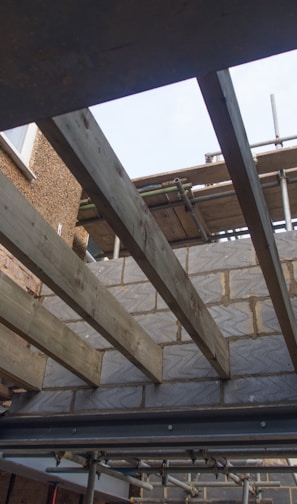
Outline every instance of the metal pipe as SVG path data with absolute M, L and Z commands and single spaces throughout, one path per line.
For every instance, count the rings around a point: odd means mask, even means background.
M 91 455 L 89 462 L 89 470 L 87 487 L 86 500 L 86 504 L 93 504 L 95 487 L 96 473 L 97 460 L 98 452 L 94 450 Z
M 98 473 L 103 473 L 134 485 L 135 486 L 151 491 L 153 490 L 153 486 L 149 483 L 144 482 L 140 480 L 129 475 L 126 475 L 119 471 L 116 471 L 112 468 L 101 464 L 103 463 L 98 463 L 96 469 Z M 76 455 L 71 452 L 65 451 L 62 456 L 68 460 L 70 460 L 82 466 L 82 468 L 73 468 L 80 470 L 77 472 L 82 472 L 82 471 L 86 464 L 86 461 L 84 457 Z M 72 472 L 68 470 L 72 468 L 59 468 L 59 467 L 55 469 L 66 469 L 66 472 Z M 46 470 L 48 472 L 56 472 L 48 467 Z
M 200 465 L 192 464 L 194 465 L 176 466 L 170 466 L 170 468 L 164 468 L 163 471 L 164 473 L 173 472 L 171 473 L 189 472 L 193 473 L 197 472 L 206 473 L 213 473 L 211 472 L 226 474 L 230 477 L 230 473 L 228 467 L 214 463 L 213 465 Z M 233 470 L 237 473 L 241 473 L 245 474 L 246 472 L 251 473 L 290 473 L 297 472 L 297 466 L 278 465 L 272 466 L 244 466 L 231 466 Z M 138 468 L 138 473 L 146 473 L 151 474 L 160 472 L 160 466 L 152 466 L 148 468 Z
M 142 198 L 145 198 L 159 195 L 168 193 L 177 192 L 178 190 L 175 184 L 173 186 L 158 188 L 160 189 L 155 189 L 143 192 L 139 192 Z M 92 203 L 88 203 L 90 204 L 84 204 L 79 207 L 79 211 L 85 211 L 89 210 L 96 209 L 96 205 Z M 182 185 L 185 189 L 189 189 L 192 187 L 192 183 L 186 183 Z
M 113 254 L 113 259 L 118 259 L 120 254 L 120 239 L 119 237 L 115 235 L 114 243 Z
M 222 460 L 216 460 L 216 462 L 219 467 L 221 466 L 223 469 L 228 471 L 230 467 L 233 467 L 237 472 L 237 468 L 234 467 L 230 461 L 221 459 Z M 237 485 L 242 486 L 242 478 L 232 472 L 228 472 L 228 477 L 234 481 Z M 248 484 L 248 493 L 250 493 L 255 496 L 255 492 L 253 488 Z
M 242 504 L 248 504 L 249 496 L 249 481 L 246 477 L 244 480 L 243 487 L 243 491 Z
M 279 144 L 281 145 L 283 142 L 297 139 L 297 135 L 293 135 L 291 136 L 281 137 L 277 139 L 276 138 L 269 140 L 252 144 L 251 143 L 250 148 L 255 148 L 268 145 Z M 207 163 L 211 162 L 213 157 L 220 155 L 222 155 L 222 151 L 215 151 L 217 152 L 213 152 L 207 153 L 205 154 L 205 158 Z
M 176 478 L 175 478 L 169 474 L 167 474 L 167 480 L 175 486 L 177 486 L 183 489 L 187 492 L 188 492 L 193 496 L 197 495 L 197 491 L 194 489 L 192 485 L 187 484 Z M 139 467 L 150 467 L 150 465 L 142 461 L 141 461 L 138 466 Z M 161 477 L 161 475 L 157 473 L 156 472 L 156 476 Z
M 175 178 L 174 182 L 175 182 L 179 192 L 179 194 L 184 203 L 186 208 L 187 208 L 191 215 L 200 232 L 203 241 L 208 242 L 209 238 L 203 226 L 195 213 L 192 202 L 189 198 L 185 191 L 185 187 L 181 184 L 181 182 L 179 178 Z
M 218 487 L 235 488 L 239 486 L 234 482 L 224 481 L 223 481 L 194 481 L 192 482 L 195 487 Z M 260 487 L 273 488 L 277 488 L 281 485 L 280 481 L 259 481 L 261 482 L 256 481 L 251 484 L 251 486 L 256 488 Z M 153 484 L 153 488 L 162 486 L 162 484 L 158 482 L 154 482 Z M 170 487 L 175 486 L 170 484 L 169 484 Z
M 279 140 L 280 136 L 279 130 L 279 126 L 277 112 L 275 98 L 274 94 L 272 94 L 270 95 L 272 111 L 274 127 L 276 140 Z M 282 146 L 282 144 L 276 143 L 276 148 L 278 148 Z
M 139 194 L 144 198 L 155 196 L 162 194 L 170 193 L 173 192 L 177 192 L 178 188 L 174 185 L 175 186 L 165 187 L 164 187 L 160 189 L 150 190 L 152 191 L 140 192 Z M 192 183 L 185 183 L 187 184 L 183 184 L 183 186 L 185 189 L 189 189 L 192 187 Z
M 133 504 L 149 503 L 156 504 L 176 503 L 180 504 L 183 502 L 187 503 L 200 504 L 226 504 L 226 498 L 216 499 L 192 498 L 184 497 L 184 501 L 180 498 L 152 498 L 134 497 L 130 497 L 130 503 Z M 273 504 L 273 500 L 271 498 L 267 498 L 262 500 L 262 504 Z M 239 504 L 240 501 L 237 499 L 227 499 L 228 504 Z
M 286 175 L 285 170 L 281 169 L 279 172 L 279 178 L 281 190 L 283 207 L 286 226 L 287 231 L 291 231 L 293 230 L 291 213 L 290 206 Z

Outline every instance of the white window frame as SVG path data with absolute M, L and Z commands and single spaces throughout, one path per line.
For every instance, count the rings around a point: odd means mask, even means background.
M 29 162 L 31 157 L 37 130 L 37 127 L 35 123 L 28 124 L 28 126 L 23 143 L 22 149 L 19 151 L 13 144 L 4 131 L 0 132 L 0 145 L 3 149 L 15 163 L 27 179 L 31 181 L 37 178 L 36 176 L 29 166 Z

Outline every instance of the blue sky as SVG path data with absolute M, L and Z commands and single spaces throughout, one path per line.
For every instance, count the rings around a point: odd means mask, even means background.
M 204 163 L 204 153 L 219 149 L 197 82 L 193 79 L 92 107 L 92 111 L 120 160 L 131 178 L 180 169 Z M 270 99 L 271 94 L 275 94 L 281 136 L 297 135 L 297 96 L 296 92 L 297 70 L 297 51 L 291 52 L 230 69 L 232 77 L 250 143 L 268 140 L 274 137 L 274 130 Z M 297 140 L 286 145 L 297 144 Z

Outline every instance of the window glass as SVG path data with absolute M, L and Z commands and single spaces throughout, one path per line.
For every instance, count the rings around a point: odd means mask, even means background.
M 21 152 L 24 144 L 25 137 L 28 127 L 28 125 L 18 127 L 14 128 L 4 131 L 6 135 L 19 152 Z

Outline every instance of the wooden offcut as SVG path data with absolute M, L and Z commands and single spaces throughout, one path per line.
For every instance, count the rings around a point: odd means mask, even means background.
M 0 173 L 0 239 L 3 245 L 9 250 L 57 294 L 96 330 L 100 332 L 110 343 L 155 382 L 160 382 L 162 377 L 162 350 L 147 334 L 136 321 L 120 304 L 87 267 L 57 234 L 54 230 L 18 191 L 15 187 L 4 175 Z
M 229 377 L 229 352 L 227 343 L 176 257 L 167 241 L 138 192 L 125 171 L 90 111 L 86 109 L 39 122 L 38 125 L 66 164 L 79 181 L 98 209 L 133 256 L 149 279 L 195 342 L 221 377 Z
M 271 224 L 271 220 L 249 145 L 229 71 L 225 70 L 211 73 L 203 77 L 199 77 L 198 82 L 219 142 L 243 213 L 254 245 L 280 326 L 296 371 L 297 371 L 297 328 L 294 314 L 279 258 Z

